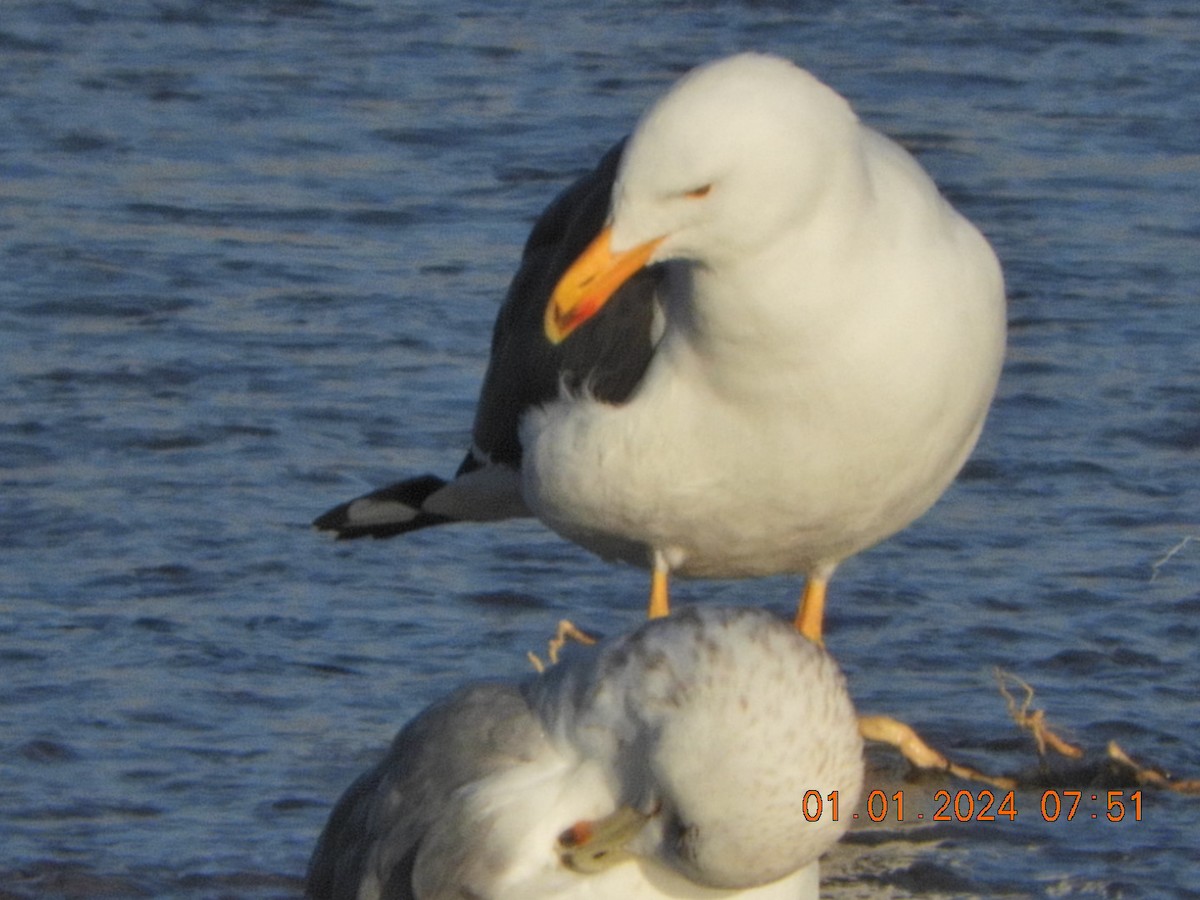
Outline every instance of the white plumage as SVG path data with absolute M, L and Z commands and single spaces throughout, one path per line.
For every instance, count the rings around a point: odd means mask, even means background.
M 841 560 L 893 533 L 926 510 L 952 480 L 977 440 L 998 378 L 1004 347 L 1004 294 L 998 262 L 982 235 L 944 200 L 923 170 L 897 145 L 861 124 L 844 100 L 809 74 L 779 59 L 744 54 L 691 73 L 646 114 L 634 133 L 617 176 L 602 260 L 585 255 L 560 284 L 551 318 L 574 321 L 573 310 L 596 305 L 596 285 L 625 255 L 645 253 L 645 264 L 666 263 L 665 330 L 643 379 L 629 403 L 613 406 L 571 394 L 528 414 L 522 429 L 524 497 L 536 514 L 562 534 L 601 553 L 644 562 L 649 547 L 669 571 L 695 576 L 742 577 L 795 571 L 826 580 Z
M 901 529 L 931 506 L 954 478 L 978 438 L 999 377 L 1005 341 L 1004 289 L 999 264 L 984 237 L 948 203 L 909 153 L 860 122 L 844 99 L 808 73 L 779 58 L 748 54 L 714 62 L 687 75 L 643 116 L 626 147 L 552 206 L 536 229 L 498 325 L 476 427 L 477 450 L 512 444 L 507 427 L 520 437 L 506 459 L 475 454 L 452 483 L 415 492 L 396 485 L 317 520 L 347 536 L 381 531 L 363 526 L 376 503 L 400 499 L 408 520 L 388 533 L 438 521 L 495 517 L 526 507 L 556 531 L 603 556 L 654 568 L 664 601 L 667 574 L 727 578 L 798 572 L 810 578 L 803 631 L 819 640 L 825 583 L 842 560 Z M 481 468 L 503 473 L 480 492 L 466 489 Z

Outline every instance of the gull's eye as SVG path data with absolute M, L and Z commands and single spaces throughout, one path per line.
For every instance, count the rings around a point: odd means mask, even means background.
M 712 188 L 712 184 L 711 183 L 686 191 L 683 195 L 690 199 L 699 199 L 703 198 L 709 194 Z

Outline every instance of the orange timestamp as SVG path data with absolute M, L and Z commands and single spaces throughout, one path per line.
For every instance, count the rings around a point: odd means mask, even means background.
M 863 798 L 863 810 L 850 813 L 854 820 L 864 818 L 876 823 L 887 821 L 975 822 L 1014 821 L 1018 815 L 1016 791 L 1012 790 L 998 794 L 990 789 L 949 791 L 942 788 L 933 794 L 934 810 L 929 814 L 919 812 L 906 818 L 904 789 L 889 793 L 875 788 Z M 1042 792 L 1037 812 L 1045 822 L 1070 821 L 1076 818 L 1119 822 L 1127 819 L 1141 822 L 1143 791 L 1110 790 L 1096 793 L 1072 789 L 1048 789 Z M 816 821 L 826 816 L 836 823 L 844 813 L 837 789 L 824 795 L 818 791 L 809 789 L 804 795 L 804 816 L 807 821 Z

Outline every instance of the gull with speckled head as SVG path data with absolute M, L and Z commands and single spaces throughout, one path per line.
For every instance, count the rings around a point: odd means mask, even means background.
M 532 513 L 561 535 L 601 555 L 651 569 L 650 615 L 668 613 L 668 577 L 746 578 L 793 572 L 808 578 L 795 621 L 805 636 L 822 640 L 826 584 L 842 560 L 892 535 L 926 511 L 948 487 L 976 443 L 997 384 L 1005 345 L 1005 299 L 1000 264 L 981 233 L 949 204 L 920 165 L 900 146 L 862 123 L 844 99 L 809 73 L 778 57 L 742 53 L 690 72 L 646 112 L 631 136 L 554 202 L 537 222 L 497 322 L 471 448 L 453 480 L 422 475 L 340 505 L 315 522 L 346 537 L 391 535 L 442 522 L 491 520 Z
M 690 607 L 596 647 L 571 647 L 565 659 L 540 675 L 519 683 L 479 683 L 465 686 L 406 724 L 384 759 L 346 791 L 330 817 L 309 865 L 306 894 L 312 900 L 543 900 L 649 900 L 817 900 L 820 856 L 847 830 L 862 791 L 863 759 L 855 712 L 838 667 L 826 652 L 797 633 L 789 621 L 762 610 Z

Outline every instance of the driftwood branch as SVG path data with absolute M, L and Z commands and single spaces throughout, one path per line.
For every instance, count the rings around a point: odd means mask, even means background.
M 1102 783 L 1112 786 L 1152 787 L 1185 795 L 1200 795 L 1200 778 L 1176 778 L 1157 766 L 1137 762 L 1113 741 L 1109 742 L 1102 757 L 1090 759 L 1083 748 L 1066 740 L 1050 726 L 1044 710 L 1031 708 L 1035 692 L 1029 684 L 1015 675 L 997 669 L 995 675 L 1000 693 L 1015 724 L 1033 736 L 1041 769 L 1033 776 L 995 775 L 952 761 L 929 745 L 910 726 L 886 716 L 865 716 L 860 718 L 860 731 L 865 739 L 885 744 L 894 748 L 916 769 L 927 772 L 942 772 L 967 781 L 976 781 L 1007 789 L 1029 786 L 1045 787 L 1050 784 L 1085 784 Z M 1050 752 L 1071 761 L 1068 766 L 1046 772 L 1047 756 Z M 1018 687 L 1023 695 L 1019 702 L 1009 689 L 1010 684 Z

